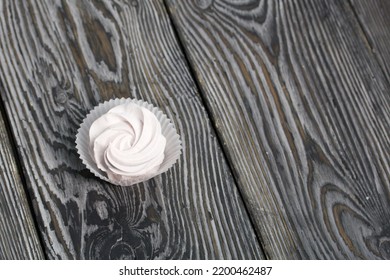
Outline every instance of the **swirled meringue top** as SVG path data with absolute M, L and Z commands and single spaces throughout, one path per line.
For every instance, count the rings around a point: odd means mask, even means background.
M 113 108 L 96 120 L 91 126 L 89 131 L 90 149 L 92 156 L 98 168 L 106 173 L 109 179 L 117 182 L 121 182 L 144 176 L 146 177 L 158 171 L 159 167 L 164 159 L 164 152 L 166 144 L 166 140 L 161 131 L 161 127 L 159 121 L 153 113 L 147 109 L 133 103 L 126 103 Z

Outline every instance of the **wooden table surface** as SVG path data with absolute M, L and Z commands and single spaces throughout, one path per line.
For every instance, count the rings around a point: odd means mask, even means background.
M 21 1 L 1 0 L 0 9 L 0 259 L 390 259 L 390 50 L 390 2 L 385 0 L 321 0 L 277 1 L 193 0 Z M 183 154 L 173 168 L 161 175 L 132 187 L 118 187 L 95 178 L 78 159 L 74 141 L 78 127 L 88 112 L 99 103 L 117 97 L 129 97 L 143 99 L 159 107 L 173 122 L 183 142 Z

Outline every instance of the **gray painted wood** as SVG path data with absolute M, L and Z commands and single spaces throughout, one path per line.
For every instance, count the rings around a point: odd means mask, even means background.
M 19 148 L 29 190 L 34 199 L 39 228 L 44 240 L 46 253 L 50 259 L 240 259 L 264 258 L 247 214 L 210 123 L 175 37 L 165 8 L 161 1 L 1 1 L 0 6 L 0 76 L 5 88 L 2 98 Z M 90 109 L 100 102 L 115 97 L 132 97 L 141 98 L 160 107 L 173 121 L 183 141 L 183 154 L 177 164 L 168 172 L 149 181 L 132 187 L 117 187 L 96 179 L 81 163 L 75 149 L 75 135 L 80 123 Z
M 43 259 L 44 257 L 30 210 L 16 162 L 9 136 L 6 129 L 2 114 L 0 113 L 0 260 Z
M 384 0 L 350 0 L 352 6 L 358 17 L 360 23 L 367 38 L 367 42 L 377 58 L 388 80 L 390 81 L 390 50 L 389 46 L 390 38 L 390 16 L 389 18 L 390 10 L 390 1 Z
M 390 140 L 390 87 L 365 39 L 356 17 L 347 1 L 243 1 L 217 0 L 191 1 L 167 0 L 170 13 L 195 73 L 210 112 L 242 193 L 262 240 L 266 255 L 271 258 L 338 259 L 375 259 L 390 258 Z

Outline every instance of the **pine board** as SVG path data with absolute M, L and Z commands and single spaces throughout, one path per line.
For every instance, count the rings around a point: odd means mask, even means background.
M 273 259 L 390 259 L 390 134 L 390 86 L 380 67 L 348 1 L 254 1 L 213 0 L 191 1 L 167 0 L 170 14 L 179 35 L 220 138 L 247 206 L 263 243 L 265 254 Z
M 377 58 L 388 80 L 390 80 L 390 50 L 388 46 L 390 41 L 390 19 L 389 15 L 390 11 L 390 2 L 386 0 L 350 0 L 353 8 L 366 35 L 368 44 Z
M 161 1 L 0 1 L 0 79 L 4 85 L 3 100 L 17 144 L 24 172 L 48 258 L 53 259 L 255 259 L 264 258 L 248 216 L 197 91 L 173 32 L 165 7 Z M 88 111 L 100 102 L 117 97 L 133 97 L 145 100 L 161 108 L 173 121 L 183 141 L 183 154 L 174 168 L 150 181 L 131 187 L 118 187 L 103 182 L 91 175 L 82 164 L 77 155 L 74 142 L 77 129 Z
M 3 117 L 2 111 L 0 114 L 0 260 L 44 259 L 44 257 L 28 202 L 17 165 L 14 153 Z M 0 110 L 4 109 L 0 105 Z M 0 86 L 0 93 L 2 91 Z

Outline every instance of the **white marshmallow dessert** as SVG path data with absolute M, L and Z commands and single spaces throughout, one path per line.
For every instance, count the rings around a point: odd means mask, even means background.
M 90 128 L 89 132 L 90 150 L 94 160 L 98 168 L 106 173 L 110 180 L 120 181 L 124 181 L 143 176 L 147 176 L 156 172 L 163 161 L 166 142 L 166 138 L 162 135 L 160 123 L 152 112 L 133 103 L 128 103 L 113 108 L 95 121 Z
M 181 144 L 179 136 L 168 118 L 156 107 L 141 100 L 121 98 L 107 101 L 94 108 L 87 116 L 81 125 L 76 138 L 76 146 L 83 163 L 98 177 L 116 185 L 129 186 L 149 179 L 168 170 L 177 160 L 181 153 Z

